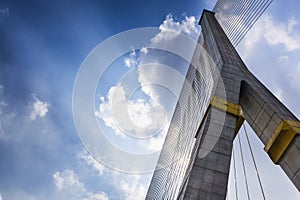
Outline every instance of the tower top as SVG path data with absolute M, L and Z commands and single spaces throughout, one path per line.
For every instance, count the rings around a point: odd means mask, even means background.
M 203 17 L 204 13 L 207 13 L 205 12 L 213 14 L 214 16 L 215 12 L 205 9 L 204 8 L 202 13 L 198 24 L 200 25 L 201 23 L 201 21 Z

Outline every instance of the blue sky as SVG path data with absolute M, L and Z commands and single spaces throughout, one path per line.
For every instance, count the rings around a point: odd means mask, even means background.
M 0 199 L 140 199 L 146 194 L 151 174 L 132 174 L 113 170 L 98 162 L 86 151 L 79 137 L 73 121 L 72 104 L 73 85 L 81 65 L 92 49 L 107 38 L 126 30 L 143 27 L 160 27 L 161 35 L 156 40 L 165 45 L 163 39 L 167 34 L 163 34 L 163 28 L 171 28 L 193 37 L 199 32 L 197 22 L 203 8 L 211 8 L 215 1 L 116 1 L 103 0 L 99 1 L 52 1 L 51 3 L 38 1 L 4 1 L 0 3 L 0 155 Z M 300 107 L 298 101 L 300 94 L 300 25 L 299 3 L 295 0 L 282 2 L 275 0 L 270 7 L 240 44 L 238 50 L 251 71 L 293 111 L 296 116 L 300 118 Z M 145 142 L 133 140 L 119 133 L 108 106 L 110 104 L 109 91 L 116 91 L 120 94 L 130 89 L 117 83 L 121 76 L 133 69 L 130 80 L 136 83 L 146 83 L 158 76 L 155 70 L 160 67 L 157 63 L 170 65 L 180 73 L 184 73 L 185 62 L 170 55 L 166 56 L 173 62 L 164 59 L 159 52 L 152 51 L 146 59 L 156 64 L 151 70 L 144 68 L 138 70 L 138 66 L 143 63 L 137 59 L 143 56 L 143 51 L 130 51 L 111 64 L 97 86 L 94 105 L 99 125 L 103 128 L 105 134 L 114 144 L 133 152 L 155 152 L 162 141 L 163 133 Z M 156 86 L 148 87 L 139 87 L 129 104 L 124 104 L 123 98 L 128 96 L 118 96 L 118 106 L 128 106 L 133 120 L 149 125 L 149 113 L 157 117 L 157 122 L 165 118 L 164 131 L 170 118 L 176 95 L 171 92 L 167 92 Z M 279 168 L 273 165 L 263 151 L 263 147 L 248 127 L 255 150 L 266 190 L 266 196 L 270 199 L 299 199 L 299 193 L 291 184 Z M 261 198 L 255 192 L 256 180 L 251 180 L 253 196 L 257 199 Z M 229 199 L 234 199 L 232 182 L 232 177 L 230 178 Z M 239 189 L 241 197 L 246 193 L 242 184 Z M 159 113 L 165 112 L 165 116 L 154 115 L 153 108 Z M 125 126 L 123 130 L 132 130 L 132 127 Z M 156 130 L 159 126 L 154 124 L 151 130 Z M 141 110 L 145 111 L 135 115 L 134 113 Z M 167 77 L 165 72 L 160 78 Z M 169 83 L 176 84 L 170 78 Z M 185 27 L 192 31 L 187 33 Z M 238 145 L 234 145 L 238 153 Z

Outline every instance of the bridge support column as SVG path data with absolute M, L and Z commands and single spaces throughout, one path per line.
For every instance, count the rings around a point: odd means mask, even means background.
M 240 98 L 240 104 L 242 108 L 244 116 L 247 121 L 258 136 L 265 145 L 265 150 L 275 164 L 279 164 L 300 192 L 300 122 L 277 98 L 260 83 L 249 79 L 248 82 L 242 80 Z
M 198 147 L 194 149 L 194 157 L 191 161 L 189 170 L 187 172 L 186 177 L 180 192 L 180 199 L 222 200 L 226 199 L 228 177 L 230 165 L 232 146 L 235 134 L 239 128 L 244 118 L 250 125 L 265 145 L 265 149 L 274 163 L 279 164 L 294 184 L 300 191 L 300 123 L 298 119 L 248 70 L 217 21 L 213 12 L 204 10 L 200 20 L 206 50 L 215 62 L 220 72 L 220 78 L 217 86 L 211 99 L 211 105 L 208 109 L 208 113 L 204 120 L 203 127 L 197 135 Z M 206 150 L 205 144 L 218 135 L 219 139 L 213 148 L 204 158 L 200 156 L 202 151 Z M 225 113 L 225 121 L 223 125 L 219 123 L 219 116 Z M 214 128 L 208 129 L 209 126 L 213 127 L 224 126 L 220 134 Z M 225 88 L 219 87 L 221 81 Z M 221 89 L 226 90 L 223 94 Z
M 231 156 L 232 148 L 232 143 L 235 133 L 237 117 L 229 113 L 225 113 L 225 126 L 223 127 L 224 123 L 223 121 L 218 119 L 220 115 L 224 115 L 224 111 L 214 107 L 210 106 L 205 122 L 204 128 L 202 133 L 199 133 L 200 147 L 196 153 L 196 157 L 191 171 L 189 177 L 187 184 L 185 188 L 184 196 L 181 198 L 188 199 L 199 199 L 204 200 L 209 199 L 220 200 L 224 200 L 227 190 L 227 184 L 228 180 Z M 217 142 L 212 150 L 206 148 L 205 144 L 209 144 L 217 139 Z M 213 133 L 214 127 L 222 127 L 224 128 L 222 129 L 221 135 Z M 203 150 L 205 155 L 205 151 L 209 151 L 208 155 L 203 158 L 200 158 Z

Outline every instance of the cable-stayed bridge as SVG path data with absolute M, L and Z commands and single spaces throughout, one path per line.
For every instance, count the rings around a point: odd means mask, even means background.
M 232 151 L 234 138 L 238 138 L 240 151 L 242 153 L 243 149 L 238 132 L 245 120 L 246 120 L 265 146 L 265 150 L 274 163 L 280 166 L 298 189 L 300 189 L 300 163 L 296 160 L 300 160 L 300 122 L 246 67 L 235 48 L 270 4 L 272 0 L 259 0 L 255 1 L 245 0 L 219 0 L 212 11 L 204 10 L 200 20 L 202 32 L 199 38 L 199 45 L 196 49 L 186 77 L 188 81 L 184 83 L 159 160 L 148 191 L 146 199 L 226 199 L 229 171 L 232 158 L 234 170 L 236 153 Z M 262 196 L 265 200 L 263 187 L 246 129 L 245 133 L 255 168 Z M 241 154 L 248 198 L 250 199 L 249 191 L 243 158 Z

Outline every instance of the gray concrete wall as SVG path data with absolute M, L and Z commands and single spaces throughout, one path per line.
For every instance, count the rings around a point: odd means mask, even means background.
M 249 71 L 223 31 L 214 16 L 214 12 L 204 11 L 200 21 L 206 49 L 216 63 L 225 87 L 225 93 L 223 92 L 224 88 L 217 85 L 213 96 L 220 97 L 233 104 L 240 105 L 245 119 L 266 146 L 265 150 L 267 151 L 274 163 L 279 164 L 298 189 L 300 189 L 300 135 L 299 137 L 300 124 L 297 118 Z M 197 156 L 191 162 L 190 172 L 187 172 L 187 180 L 182 188 L 181 199 L 226 199 L 227 185 L 234 131 L 238 117 L 229 112 L 219 110 L 219 112 L 226 112 L 226 119 L 219 139 L 212 151 L 204 158 Z M 202 143 L 208 136 L 216 134 L 214 129 L 207 129 L 205 127 L 200 139 L 199 148 L 193 152 L 196 156 L 205 148 Z M 204 126 L 207 127 L 211 124 L 217 124 L 218 119 L 209 117 L 209 114 Z M 209 113 L 211 114 L 217 111 L 213 107 L 209 107 Z
M 234 137 L 234 131 L 235 127 L 236 117 L 226 113 L 226 117 L 225 121 L 226 125 L 223 129 L 221 135 L 214 135 L 214 132 L 210 132 L 212 126 L 223 126 L 223 122 L 219 124 L 218 116 L 223 114 L 221 110 L 210 107 L 209 110 L 203 132 L 199 139 L 201 140 L 200 143 L 201 148 L 198 148 L 192 169 L 189 175 L 189 179 L 185 187 L 185 191 L 182 195 L 183 199 L 196 199 L 207 200 L 211 199 L 218 200 L 223 200 L 227 190 L 227 184 L 229 173 L 230 163 L 231 157 L 232 141 Z M 207 150 L 203 144 L 204 141 L 214 140 L 213 136 L 214 137 L 218 137 L 216 145 L 214 147 L 206 157 L 202 158 L 197 157 L 201 151 Z
M 262 142 L 266 145 L 265 149 L 274 163 L 279 164 L 298 189 L 300 189 L 300 122 L 247 68 L 225 34 L 212 12 L 204 11 L 200 20 L 205 47 L 215 64 L 210 69 L 213 75 L 213 94 L 205 96 L 205 89 L 203 77 L 197 78 L 197 70 L 208 70 L 200 68 L 204 58 L 196 53 L 201 50 L 196 49 L 193 59 L 198 59 L 199 66 L 190 66 L 187 75 L 188 84 L 184 84 L 179 99 L 182 105 L 177 104 L 158 164 L 145 199 L 176 199 L 225 200 L 226 196 L 232 148 L 233 142 L 237 129 L 241 123 L 241 119 L 246 119 Z M 209 99 L 221 99 L 220 103 L 212 101 L 209 106 Z M 208 153 L 205 157 L 203 152 Z

